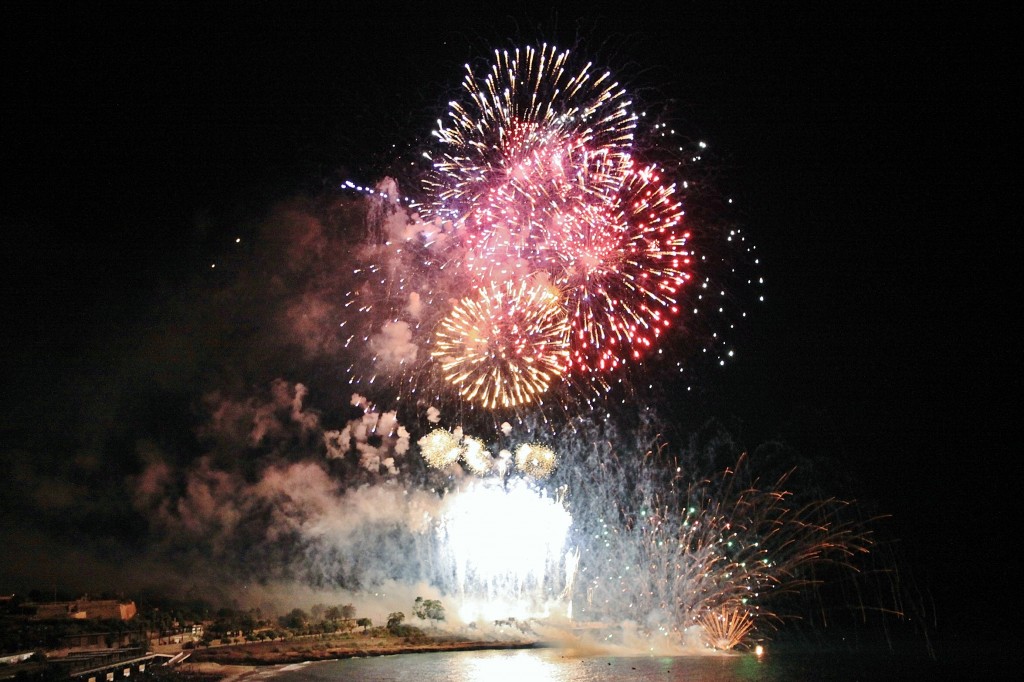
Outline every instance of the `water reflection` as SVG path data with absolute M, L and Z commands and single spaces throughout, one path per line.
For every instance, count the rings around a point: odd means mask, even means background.
M 474 656 L 455 659 L 452 666 L 452 678 L 466 682 L 518 682 L 522 681 L 537 682 L 560 682 L 566 679 L 564 665 L 551 660 L 550 656 L 531 651 L 517 651 L 504 656 Z

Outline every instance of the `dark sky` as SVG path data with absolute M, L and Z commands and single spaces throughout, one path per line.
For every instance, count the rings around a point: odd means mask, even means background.
M 1017 242 L 1011 234 L 1009 203 L 1016 187 L 1007 132 L 1016 119 L 1007 19 L 974 4 L 894 12 L 885 4 L 800 3 L 803 7 L 679 2 L 657 11 L 600 3 L 554 3 L 559 9 L 535 10 L 527 3 L 432 4 L 410 11 L 394 3 L 371 10 L 351 4 L 244 3 L 213 9 L 173 3 L 145 3 L 145 10 L 96 6 L 3 8 L 2 13 L 3 287 L 3 428 L 7 457 L 61 462 L 59 441 L 66 439 L 69 459 L 106 428 L 94 403 L 103 401 L 139 331 L 159 328 L 173 299 L 215 261 L 238 257 L 233 240 L 249 236 L 275 200 L 326 191 L 343 177 L 372 182 L 387 158 L 415 152 L 461 79 L 461 65 L 496 48 L 545 41 L 580 49 L 626 74 L 644 101 L 667 103 L 717 151 L 722 175 L 763 255 L 767 300 L 739 336 L 740 360 L 713 379 L 709 411 L 742 418 L 753 441 L 784 436 L 807 450 L 825 449 L 893 519 L 918 579 L 936 597 L 946 631 L 993 625 L 1010 608 L 1017 567 L 1011 557 L 1017 480 L 1011 422 L 1019 408 L 1019 350 L 1012 341 L 1020 313 Z M 3 507 L 8 535 L 32 506 Z M 134 365 L 131 378 L 144 383 L 145 366 Z

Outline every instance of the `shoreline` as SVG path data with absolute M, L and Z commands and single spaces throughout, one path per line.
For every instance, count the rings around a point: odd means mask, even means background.
M 293 642 L 274 643 L 231 645 L 198 651 L 176 667 L 181 677 L 224 682 L 236 682 L 254 675 L 294 665 L 321 661 L 411 654 L 467 651 L 540 648 L 546 646 L 541 642 L 529 640 L 520 641 L 444 640 L 429 639 L 420 642 L 400 641 L 395 642 L 379 641 L 361 643 L 350 640 L 322 643 L 314 641 L 313 646 L 284 646 Z

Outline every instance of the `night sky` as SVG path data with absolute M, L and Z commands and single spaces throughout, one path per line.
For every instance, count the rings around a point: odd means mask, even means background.
M 700 396 L 674 409 L 741 420 L 750 443 L 781 437 L 857 481 L 860 495 L 893 517 L 884 532 L 899 538 L 914 580 L 931 597 L 941 633 L 965 640 L 1009 620 L 1019 571 L 1012 557 L 1019 481 L 1011 435 L 1019 407 L 1019 244 L 1009 229 L 1020 220 L 1008 206 L 1017 186 L 1007 134 L 1017 109 L 1008 47 L 1010 21 L 975 5 L 890 14 L 887 5 L 860 7 L 808 2 L 803 7 L 681 2 L 669 13 L 601 3 L 554 3 L 559 9 L 533 10 L 529 4 L 432 3 L 420 10 L 323 3 L 299 8 L 246 2 L 215 9 L 165 2 L 128 12 L 101 5 L 43 9 L 38 3 L 2 9 L 2 280 L 0 460 L 9 473 L 0 519 L 5 567 L 0 567 L 0 593 L 57 581 L 60 552 L 129 561 L 145 533 L 144 523 L 108 503 L 104 479 L 139 475 L 140 441 L 168 453 L 189 439 L 176 431 L 197 391 L 238 389 L 199 359 L 178 361 L 187 338 L 207 344 L 209 329 L 182 316 L 183 303 L 230 287 L 231 278 L 259 249 L 259 226 L 280 202 L 328 194 L 345 178 L 373 184 L 392 160 L 415 156 L 459 84 L 463 64 L 501 48 L 543 42 L 579 49 L 617 72 L 642 101 L 668 108 L 715 152 L 720 178 L 762 253 L 766 300 L 736 335 L 738 359 L 722 371 L 706 371 Z M 341 381 L 330 368 L 305 377 L 310 365 L 297 362 L 282 371 L 314 387 Z

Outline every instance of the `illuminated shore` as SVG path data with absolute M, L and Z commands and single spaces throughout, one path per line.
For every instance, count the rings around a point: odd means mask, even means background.
M 473 640 L 450 636 L 395 637 L 371 633 L 353 635 L 233 645 L 197 650 L 179 668 L 182 678 L 194 677 L 208 679 L 237 680 L 272 667 L 281 667 L 312 661 L 418 653 L 504 649 L 521 649 L 541 646 L 538 642 L 530 640 L 499 641 Z

